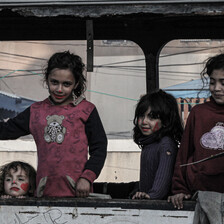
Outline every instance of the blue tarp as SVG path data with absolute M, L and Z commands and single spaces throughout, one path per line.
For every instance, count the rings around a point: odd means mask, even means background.
M 176 98 L 208 98 L 210 95 L 209 88 L 208 90 L 208 85 L 204 87 L 204 90 L 200 92 L 200 89 L 201 91 L 203 85 L 201 79 L 196 79 L 198 80 L 194 80 L 180 84 L 175 85 L 162 89 L 169 93 L 173 95 Z
M 14 94 L 10 94 L 2 91 L 0 91 L 0 108 L 3 109 L 16 112 L 17 113 L 19 113 L 23 111 L 33 103 L 35 102 L 35 101 L 22 97 L 20 97 Z

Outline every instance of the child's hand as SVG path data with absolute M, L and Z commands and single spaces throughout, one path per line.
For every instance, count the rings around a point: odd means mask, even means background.
M 25 198 L 27 197 L 23 195 L 21 196 L 16 196 L 16 198 L 21 198 L 19 199 L 24 198 Z
M 76 196 L 79 197 L 88 197 L 88 196 L 90 192 L 90 182 L 87 180 L 83 178 L 80 178 L 77 183 L 76 186 Z
M 150 199 L 150 197 L 147 193 L 143 192 L 136 192 L 134 196 L 133 195 L 132 199 Z
M 1 195 L 1 198 L 5 199 L 12 198 L 12 196 L 10 195 Z
M 172 202 L 172 203 L 174 206 L 174 208 L 182 209 L 183 207 L 183 199 L 190 199 L 191 197 L 191 195 L 190 194 L 186 194 L 181 193 L 171 196 L 168 197 L 168 202 Z
M 23 196 L 18 196 L 14 197 L 10 195 L 1 195 L 1 198 L 7 199 L 10 198 L 21 198 L 19 199 L 23 198 L 26 198 L 26 196 L 22 195 Z

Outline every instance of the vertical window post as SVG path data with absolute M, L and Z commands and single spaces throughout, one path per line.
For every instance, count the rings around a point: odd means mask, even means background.
M 86 23 L 86 31 L 87 47 L 87 71 L 89 72 L 93 72 L 93 57 L 94 51 L 93 38 L 94 40 L 93 33 L 93 21 L 91 20 L 87 20 Z

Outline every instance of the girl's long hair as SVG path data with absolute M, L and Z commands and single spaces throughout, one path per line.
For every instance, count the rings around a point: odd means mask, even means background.
M 155 117 L 160 119 L 162 123 L 162 127 L 157 131 L 156 140 L 160 140 L 163 136 L 168 136 L 175 141 L 177 145 L 179 145 L 182 137 L 183 131 L 183 123 L 180 117 L 177 102 L 175 98 L 170 94 L 167 93 L 162 90 L 158 90 L 151 93 L 149 93 L 141 97 L 137 105 L 133 122 L 134 123 L 133 134 L 133 138 L 135 143 L 141 147 L 140 138 L 144 136 L 138 126 L 138 121 L 139 117 L 144 116 L 145 112 L 147 111 L 150 106 L 151 110 L 151 114 Z

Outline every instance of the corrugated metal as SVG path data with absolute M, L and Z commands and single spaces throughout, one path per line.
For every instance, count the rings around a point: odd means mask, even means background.
M 112 0 L 114 1 L 108 0 L 97 0 L 99 1 L 93 0 L 83 0 L 79 1 L 69 0 L 30 0 L 26 1 L 22 0 L 0 0 L 0 6 L 20 6 L 41 5 L 101 5 L 110 4 L 114 5 L 123 4 L 127 5 L 132 4 L 155 4 L 180 3 L 207 3 L 217 3 L 224 2 L 224 0 L 174 0 L 141 0 L 137 1 L 131 0 Z

